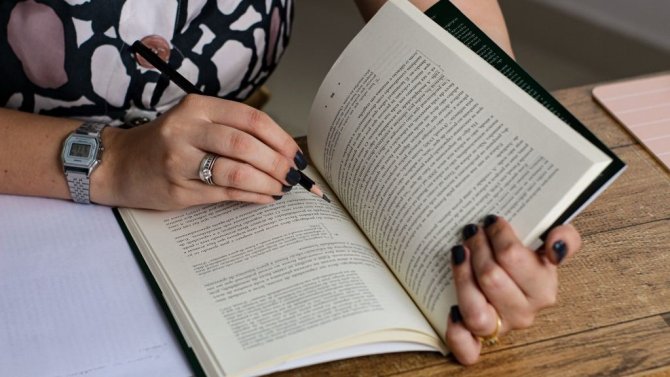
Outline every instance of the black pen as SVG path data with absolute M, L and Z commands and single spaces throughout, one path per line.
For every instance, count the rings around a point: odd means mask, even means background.
M 163 74 L 164 74 L 173 82 L 188 94 L 193 94 L 206 95 L 196 87 L 178 72 L 170 66 L 151 50 L 139 41 L 135 41 L 131 47 L 131 50 L 135 53 L 140 55 Z M 298 170 L 300 176 L 299 184 L 308 191 L 330 203 L 330 200 L 323 192 L 314 181 L 307 176 L 302 172 Z

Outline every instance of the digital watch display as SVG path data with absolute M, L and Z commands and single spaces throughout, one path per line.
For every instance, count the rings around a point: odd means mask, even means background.
M 68 154 L 72 157 L 89 157 L 89 154 L 91 150 L 91 145 L 87 144 L 83 144 L 75 143 L 71 145 L 70 154 Z
M 90 192 L 89 179 L 91 174 L 100 163 L 102 154 L 104 148 L 101 141 L 100 135 L 106 124 L 90 123 L 85 123 L 74 132 L 69 135 L 64 142 L 61 157 L 63 164 L 63 168 L 68 184 L 73 201 L 80 203 L 90 203 Z

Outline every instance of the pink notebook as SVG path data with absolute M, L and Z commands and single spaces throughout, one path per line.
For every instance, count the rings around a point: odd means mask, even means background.
M 635 136 L 666 168 L 670 171 L 670 74 L 648 78 L 632 80 L 599 86 L 593 90 L 593 97 Z

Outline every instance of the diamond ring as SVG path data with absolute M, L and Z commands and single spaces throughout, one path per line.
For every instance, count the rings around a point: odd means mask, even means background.
M 214 185 L 213 176 L 213 170 L 214 164 L 216 160 L 219 156 L 209 153 L 207 153 L 203 158 L 200 163 L 199 170 L 199 176 L 200 180 L 209 185 Z

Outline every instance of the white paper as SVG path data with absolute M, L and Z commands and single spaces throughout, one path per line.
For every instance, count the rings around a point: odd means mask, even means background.
M 74 204 L 68 201 L 0 195 L 0 376 L 190 376 L 192 372 L 120 229 L 111 210 L 106 207 Z

